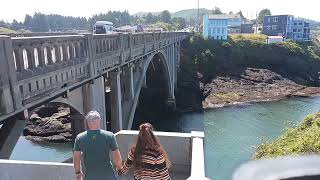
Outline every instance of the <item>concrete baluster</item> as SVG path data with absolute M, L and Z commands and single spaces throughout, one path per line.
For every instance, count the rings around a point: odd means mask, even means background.
M 35 49 L 37 49 L 38 57 L 38 62 L 40 67 L 45 67 L 46 65 L 45 60 L 44 47 L 42 46 L 39 47 L 39 46 Z
M 77 41 L 76 43 L 75 41 L 75 46 L 76 58 L 79 60 L 81 57 L 80 47 L 80 43 Z
M 62 47 L 62 49 L 63 61 L 67 61 L 68 59 L 68 51 L 67 44 L 63 44 Z
M 59 45 L 55 45 L 54 49 L 55 47 L 55 63 L 60 63 L 61 61 L 61 50 Z
M 36 68 L 35 58 L 34 51 L 34 47 L 28 47 L 27 49 L 26 47 L 27 57 L 28 65 L 28 69 L 32 69 Z
M 52 65 L 54 62 L 53 61 L 53 57 L 51 56 L 53 56 L 52 52 L 53 48 L 49 46 L 47 46 L 46 49 L 48 65 Z
M 16 67 L 18 72 L 21 72 L 25 70 L 24 60 L 23 55 L 23 49 L 21 48 L 16 49 L 14 50 L 16 61 Z

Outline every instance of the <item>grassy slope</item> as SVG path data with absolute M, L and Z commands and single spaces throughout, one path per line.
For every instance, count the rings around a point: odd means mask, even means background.
M 198 10 L 196 9 L 185 9 L 187 10 L 182 10 L 174 13 L 173 12 L 172 17 L 180 17 L 188 19 L 193 18 L 193 19 L 197 18 L 197 14 Z M 205 14 L 211 14 L 211 10 L 206 9 L 202 8 L 201 10 L 200 8 L 200 15 Z
M 320 153 L 320 113 L 308 116 L 304 119 L 303 123 L 296 127 L 286 129 L 283 135 L 278 138 L 272 142 L 262 143 L 258 148 L 253 158 L 256 159 L 267 158 L 271 158 L 280 156 L 293 155 L 305 154 L 316 153 Z
M 2 27 L 0 27 L 0 34 L 5 34 L 16 33 L 16 31 L 6 28 Z
M 229 36 L 233 41 L 246 40 L 258 41 L 262 42 L 266 42 L 267 36 L 268 35 L 258 34 L 230 34 Z

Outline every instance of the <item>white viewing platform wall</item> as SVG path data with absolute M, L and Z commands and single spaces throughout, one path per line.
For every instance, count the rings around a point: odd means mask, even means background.
M 199 180 L 206 179 L 205 177 L 203 145 L 203 139 L 204 137 L 203 132 L 179 133 L 155 132 L 166 151 L 170 159 L 172 166 L 170 170 L 170 174 L 173 180 L 191 179 L 195 179 Z M 10 160 L 0 160 L 0 180 L 71 180 L 75 179 L 73 165 L 61 163 L 41 162 L 18 161 Z M 124 161 L 127 157 L 128 149 L 135 143 L 138 131 L 134 131 L 124 130 L 116 133 L 116 137 Z M 118 179 L 124 180 L 127 179 L 133 179 L 132 172 L 129 174 Z

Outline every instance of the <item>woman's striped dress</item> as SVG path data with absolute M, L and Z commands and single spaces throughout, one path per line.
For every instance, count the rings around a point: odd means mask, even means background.
M 147 149 L 141 157 L 142 159 L 141 167 L 138 169 L 134 169 L 134 180 L 170 180 L 170 177 L 166 163 L 166 159 L 165 159 L 164 155 L 157 150 Z M 134 153 L 134 148 L 131 148 L 129 151 L 127 160 L 124 164 L 122 169 L 118 171 L 118 175 L 125 174 L 128 172 L 131 167 L 133 167 Z

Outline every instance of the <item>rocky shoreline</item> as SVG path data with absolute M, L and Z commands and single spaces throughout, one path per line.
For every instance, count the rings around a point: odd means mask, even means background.
M 222 107 L 247 104 L 258 102 L 263 102 L 280 100 L 285 98 L 292 97 L 303 97 L 320 96 L 320 87 L 309 87 L 297 84 L 291 80 L 280 75 L 267 69 L 247 68 L 246 70 L 240 73 L 232 73 L 215 77 L 211 82 L 207 83 L 202 86 L 202 92 L 203 98 L 202 105 L 203 109 L 219 108 Z
M 26 139 L 30 140 L 34 142 L 39 142 L 62 143 L 68 143 L 72 142 L 72 133 L 70 115 L 70 109 L 60 106 L 45 106 L 37 109 L 33 112 L 22 134 L 26 137 Z

